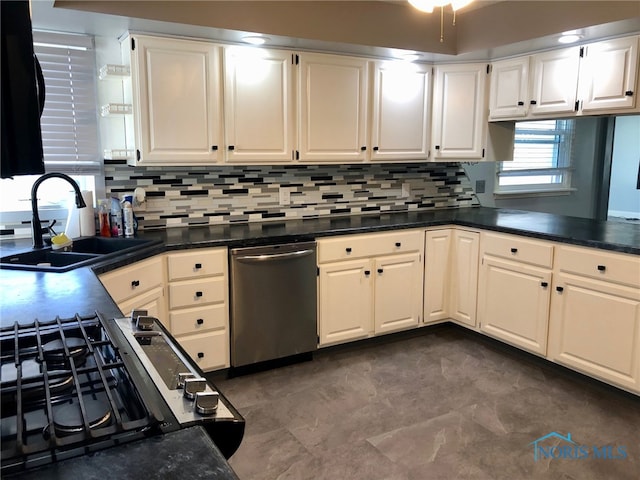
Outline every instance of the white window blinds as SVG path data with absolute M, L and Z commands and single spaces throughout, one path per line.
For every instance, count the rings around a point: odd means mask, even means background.
M 96 174 L 100 172 L 102 162 L 99 152 L 97 125 L 96 76 L 95 52 L 93 46 L 93 37 L 88 36 L 35 31 L 34 36 L 34 50 L 40 62 L 45 80 L 46 101 L 41 121 L 45 167 L 47 172 L 55 171 L 70 174 Z

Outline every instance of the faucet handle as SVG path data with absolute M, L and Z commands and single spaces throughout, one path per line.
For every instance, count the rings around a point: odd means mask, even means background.
M 51 236 L 55 236 L 58 234 L 54 231 L 53 227 L 57 222 L 57 220 L 55 218 L 49 225 L 44 228 L 49 232 L 49 233 Z

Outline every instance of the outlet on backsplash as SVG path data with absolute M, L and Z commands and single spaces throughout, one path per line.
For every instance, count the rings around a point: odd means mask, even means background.
M 290 189 L 287 187 L 280 187 L 279 190 L 279 204 L 282 206 L 290 205 L 291 201 L 290 194 Z

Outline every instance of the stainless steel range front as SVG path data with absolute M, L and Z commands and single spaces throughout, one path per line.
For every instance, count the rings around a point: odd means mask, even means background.
M 10 327 L 0 329 L 1 471 L 3 478 L 34 468 L 106 448 L 195 425 L 203 426 L 226 459 L 236 451 L 244 435 L 244 419 L 191 361 L 156 319 L 147 316 L 145 312 L 137 311 L 129 318 L 105 320 L 99 313 L 88 317 L 58 318 L 47 322 L 17 323 Z

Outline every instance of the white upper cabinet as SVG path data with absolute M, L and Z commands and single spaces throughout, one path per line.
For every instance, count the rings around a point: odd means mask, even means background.
M 257 48 L 232 46 L 225 48 L 224 55 L 224 107 L 226 150 L 226 160 L 230 163 L 263 163 L 291 161 L 294 155 L 295 141 L 293 66 L 294 55 L 290 52 Z
M 638 107 L 636 86 L 638 66 L 638 37 L 628 37 L 591 44 L 584 47 L 580 73 L 581 112 L 615 112 L 623 110 L 632 110 Z
M 137 165 L 194 165 L 215 163 L 221 153 L 222 127 L 222 117 L 220 69 L 220 47 L 210 43 L 170 38 L 162 38 L 133 35 L 124 46 L 130 53 L 136 146 L 136 158 L 132 161 Z
M 434 83 L 432 129 L 433 160 L 438 161 L 474 159 L 482 159 L 484 155 L 484 145 L 485 127 L 487 119 L 487 99 L 486 90 L 487 64 L 475 64 L 440 65 L 435 67 Z
M 495 120 L 519 118 L 525 117 L 527 113 L 529 102 L 529 92 L 528 87 L 530 58 L 527 56 L 518 58 L 493 62 L 491 71 L 490 94 L 490 107 L 489 111 L 490 119 Z
M 531 56 L 531 95 L 529 112 L 533 116 L 563 115 L 574 114 L 577 110 L 576 106 L 578 78 L 580 57 L 580 47 L 572 47 L 538 54 Z
M 373 68 L 373 101 L 371 121 L 371 147 L 370 158 L 374 161 L 412 160 L 426 160 L 428 156 L 430 123 L 431 71 L 430 66 L 397 61 L 376 61 Z
M 367 154 L 367 146 L 366 142 L 368 85 L 367 78 L 368 60 L 354 57 L 311 53 L 299 54 L 298 99 L 299 158 L 303 162 L 312 163 L 337 162 L 356 162 L 365 161 Z

